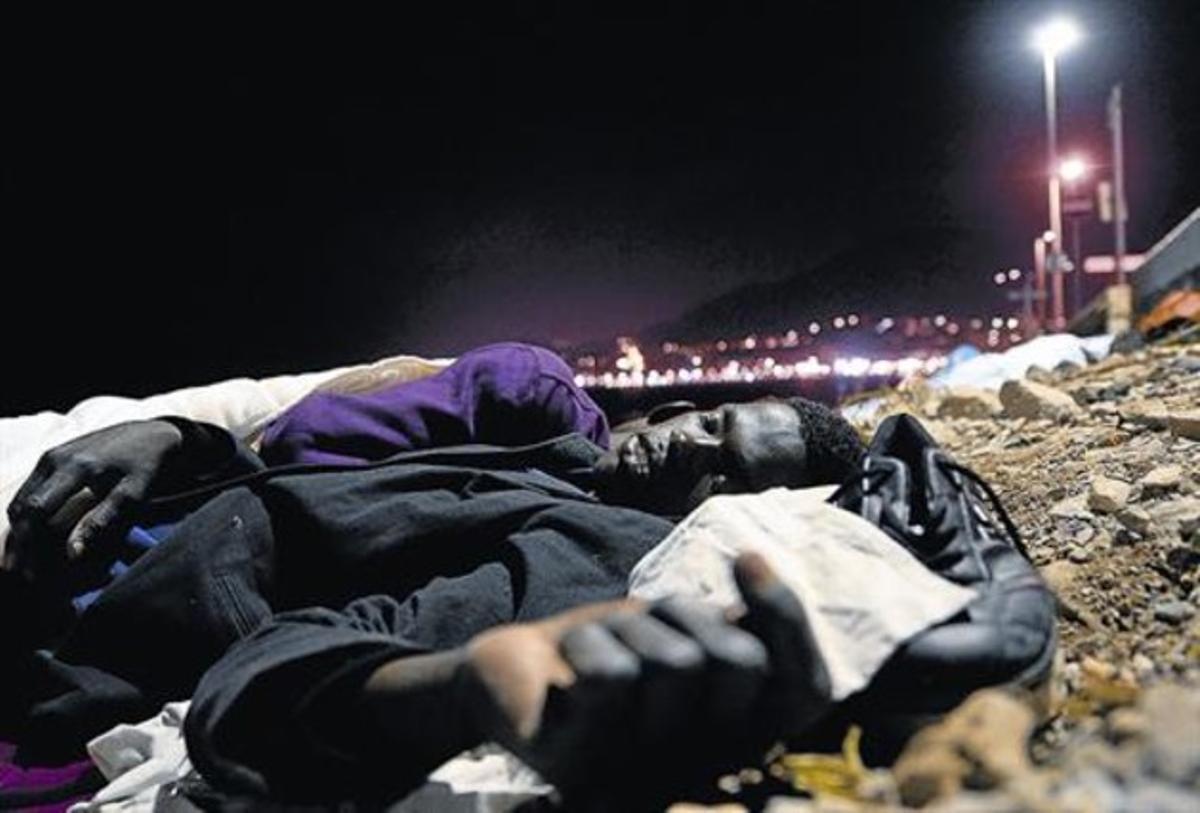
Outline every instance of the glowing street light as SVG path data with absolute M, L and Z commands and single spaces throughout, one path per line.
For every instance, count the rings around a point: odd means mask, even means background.
M 1045 23 L 1034 32 L 1032 44 L 1040 53 L 1056 56 L 1079 42 L 1082 36 L 1080 31 L 1073 21 L 1065 18 L 1055 18 Z
M 1072 156 L 1063 160 L 1059 166 L 1058 172 L 1061 179 L 1069 184 L 1071 184 L 1082 179 L 1087 175 L 1089 168 L 1087 164 L 1081 156 Z
M 1033 45 L 1042 54 L 1043 62 L 1047 131 L 1049 219 L 1049 230 L 1052 234 L 1047 244 L 1047 265 L 1053 273 L 1054 306 L 1052 320 L 1054 329 L 1061 330 L 1066 326 L 1062 298 L 1061 255 L 1062 216 L 1059 163 L 1057 152 L 1056 107 L 1056 57 L 1081 39 L 1081 35 L 1074 23 L 1064 18 L 1057 18 L 1046 23 L 1034 32 Z

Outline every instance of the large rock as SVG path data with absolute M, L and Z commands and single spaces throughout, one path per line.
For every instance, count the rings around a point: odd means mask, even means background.
M 1170 430 L 1174 435 L 1194 440 L 1200 440 L 1200 409 L 1184 412 L 1174 412 L 1169 415 L 1168 422 Z
M 1165 684 L 1149 689 L 1141 702 L 1147 718 L 1148 750 L 1152 772 L 1163 778 L 1185 785 L 1200 781 L 1200 692 L 1175 685 Z
M 1009 380 L 1004 383 L 998 394 L 1006 416 L 1012 418 L 1044 419 L 1055 421 L 1066 421 L 1083 413 L 1081 408 L 1069 395 L 1053 387 L 1027 380 Z
M 1151 430 L 1158 430 L 1167 429 L 1169 422 L 1169 413 L 1165 404 L 1160 401 L 1150 400 L 1144 400 L 1125 405 L 1120 408 L 1119 414 L 1122 421 L 1129 424 Z
M 1035 724 L 1035 712 L 1027 705 L 1000 690 L 982 690 L 972 695 L 941 722 L 922 730 L 911 739 L 892 769 L 903 801 L 909 805 L 921 806 L 933 800 L 947 798 L 961 790 L 966 783 L 979 790 L 999 787 L 1031 772 L 1032 766 L 1027 749 L 1027 742 Z
M 1091 510 L 1101 513 L 1113 514 L 1119 512 L 1128 503 L 1132 487 L 1127 483 L 1100 475 L 1094 478 L 1090 486 L 1088 494 L 1088 506 Z
M 1126 528 L 1142 536 L 1149 534 L 1152 524 L 1152 520 L 1150 514 L 1142 508 L 1134 506 L 1129 506 L 1117 512 L 1117 520 Z
M 956 418 L 985 419 L 995 417 L 1001 414 L 1003 408 L 999 398 L 995 393 L 985 390 L 966 387 L 956 387 L 946 392 L 937 408 L 937 417 L 942 418 Z
M 1179 498 L 1151 507 L 1151 513 L 1155 522 L 1165 529 L 1174 529 L 1182 539 L 1187 539 L 1200 528 L 1200 499 L 1190 498 Z
M 1156 467 L 1139 481 L 1146 496 L 1155 496 L 1170 492 L 1178 489 L 1182 481 L 1184 474 L 1182 466 L 1171 464 Z

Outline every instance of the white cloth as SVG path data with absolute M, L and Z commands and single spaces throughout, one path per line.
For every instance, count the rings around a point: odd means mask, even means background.
M 861 517 L 824 502 L 831 488 L 791 490 L 779 488 L 758 494 L 713 496 L 696 509 L 634 567 L 629 580 L 629 594 L 651 600 L 675 596 L 688 597 L 728 608 L 740 603 L 731 568 L 733 559 L 741 552 L 759 552 L 801 602 L 830 675 L 834 701 L 842 700 L 865 686 L 890 655 L 910 637 L 958 613 L 976 594 L 932 573 L 891 538 Z
M 141 399 L 102 395 L 82 401 L 66 413 L 46 412 L 24 416 L 0 419 L 0 506 L 7 507 L 43 452 L 74 438 L 121 422 L 171 415 L 212 423 L 247 441 L 254 440 L 270 420 L 313 391 L 348 393 L 369 392 L 397 383 L 430 375 L 447 366 L 449 360 L 429 360 L 413 356 L 395 356 L 367 364 L 295 375 L 285 375 L 259 380 L 240 378 L 203 386 L 186 388 Z M 9 528 L 6 511 L 0 510 L 0 556 Z
M 88 742 L 88 754 L 109 783 L 89 801 L 73 805 L 67 813 L 151 813 L 162 806 L 161 787 L 182 779 L 193 769 L 187 755 L 182 726 L 190 701 L 167 704 L 159 715 L 137 724 L 118 726 Z M 423 785 L 390 810 L 394 813 L 423 813 L 432 809 L 449 813 L 507 813 L 533 797 L 549 795 L 554 790 L 538 774 L 500 746 L 488 744 L 464 753 L 450 760 L 431 774 Z
M 191 768 L 181 727 L 190 702 L 179 702 L 166 705 L 158 716 L 135 725 L 119 725 L 90 741 L 87 746 L 88 754 L 109 783 L 88 802 L 74 804 L 68 813 L 139 813 L 153 811 L 161 785 L 183 778 Z
M 1051 370 L 1064 361 L 1084 366 L 1108 355 L 1114 337 L 1109 335 L 1081 338 L 1068 333 L 1041 336 L 1015 346 L 1002 353 L 989 353 L 978 355 L 932 377 L 929 382 L 936 387 L 956 387 L 961 386 L 997 390 L 1006 380 L 1023 378 L 1031 367 L 1036 366 Z

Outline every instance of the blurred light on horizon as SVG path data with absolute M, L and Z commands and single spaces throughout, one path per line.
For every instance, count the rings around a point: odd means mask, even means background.
M 1086 176 L 1089 170 L 1089 166 L 1081 156 L 1076 155 L 1069 157 L 1061 162 L 1059 168 L 1059 175 L 1064 181 L 1071 182 L 1077 181 Z
M 1077 25 L 1070 19 L 1063 17 L 1058 17 L 1047 22 L 1034 31 L 1032 42 L 1033 47 L 1044 55 L 1052 58 L 1057 56 L 1075 45 L 1082 39 L 1082 35 Z
M 860 356 L 837 356 L 828 364 L 813 354 L 795 363 L 780 363 L 770 356 L 751 366 L 732 359 L 723 366 L 689 370 L 685 368 L 660 370 L 606 372 L 602 374 L 577 373 L 574 378 L 578 386 L 610 389 L 649 388 L 686 384 L 710 384 L 751 383 L 764 380 L 847 378 L 904 378 L 916 373 L 932 374 L 946 366 L 947 358 L 943 355 L 920 356 L 916 355 L 894 358 L 872 358 Z

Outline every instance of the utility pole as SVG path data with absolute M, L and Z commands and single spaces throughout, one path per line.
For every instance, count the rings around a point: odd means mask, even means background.
M 1034 240 L 1034 260 L 1036 287 L 1036 298 L 1038 302 L 1038 312 L 1037 319 L 1038 333 L 1043 332 L 1046 322 L 1046 241 L 1040 236 Z
M 1121 85 L 1117 84 L 1112 89 L 1108 103 L 1108 122 L 1112 135 L 1113 184 L 1114 256 L 1117 284 L 1122 286 L 1127 282 L 1123 263 L 1126 250 L 1125 223 L 1127 216 L 1124 185 L 1123 146 L 1123 118 Z

